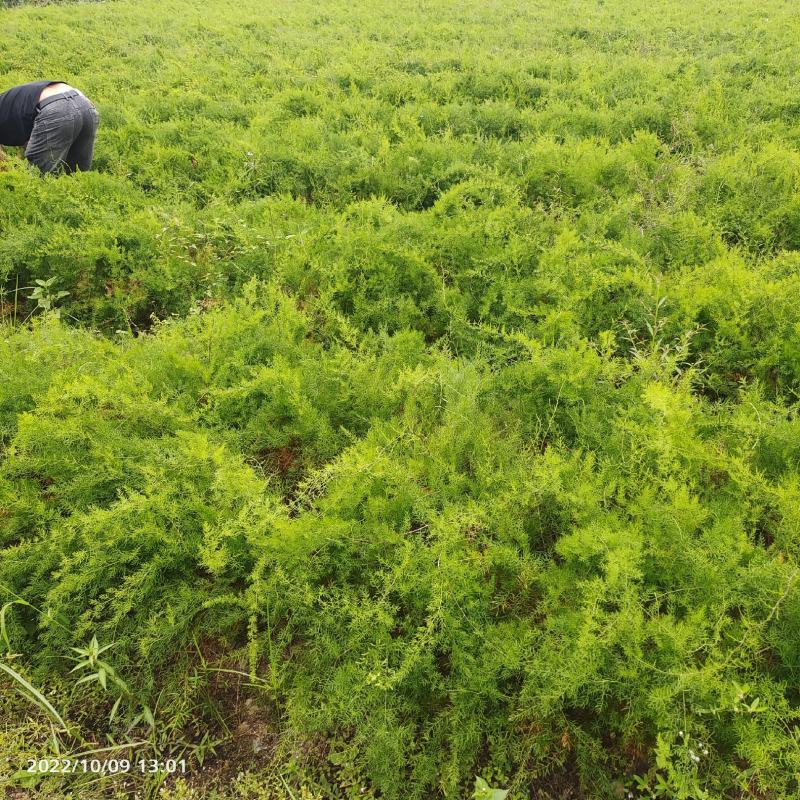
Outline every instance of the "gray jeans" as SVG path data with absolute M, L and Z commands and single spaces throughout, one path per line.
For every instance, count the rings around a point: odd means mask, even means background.
M 54 95 L 44 100 L 40 105 L 25 152 L 25 157 L 43 172 L 52 173 L 63 167 L 65 172 L 88 171 L 92 163 L 96 133 L 99 122 L 99 115 L 93 104 L 78 90 L 69 90 L 62 94 Z

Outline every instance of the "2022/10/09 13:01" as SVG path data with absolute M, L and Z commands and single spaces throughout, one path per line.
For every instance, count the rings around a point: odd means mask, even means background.
M 162 761 L 158 759 L 141 759 L 137 760 L 121 759 L 92 759 L 44 758 L 44 759 L 28 759 L 26 772 L 33 773 L 67 774 L 79 772 L 101 774 L 113 774 L 134 772 L 147 773 L 154 773 L 161 772 L 186 774 L 186 759 L 167 759 Z

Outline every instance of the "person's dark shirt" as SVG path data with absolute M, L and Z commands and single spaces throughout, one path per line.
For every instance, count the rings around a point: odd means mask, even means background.
M 13 87 L 0 95 L 0 145 L 13 146 L 22 146 L 29 140 L 33 126 L 40 94 L 44 88 L 56 82 L 54 81 L 38 81 Z

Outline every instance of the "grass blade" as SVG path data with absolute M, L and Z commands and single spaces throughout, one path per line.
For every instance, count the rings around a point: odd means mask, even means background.
M 67 733 L 69 729 L 66 723 L 53 706 L 41 692 L 22 676 L 6 664 L 0 661 L 0 669 L 7 673 L 10 677 L 24 689 L 24 694 L 41 709 L 50 715 L 52 719 L 62 726 Z

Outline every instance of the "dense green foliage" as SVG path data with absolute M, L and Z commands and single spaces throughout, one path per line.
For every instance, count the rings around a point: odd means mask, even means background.
M 698 798 L 800 798 L 800 665 L 800 162 L 799 21 L 789 1 L 682 4 L 672 1 L 387 3 L 213 1 L 200 9 L 180 0 L 122 2 L 0 11 L 0 78 L 3 86 L 41 75 L 74 82 L 95 100 L 103 116 L 94 173 L 43 179 L 16 158 L 0 163 L 0 281 L 4 287 L 0 374 L 0 604 L 23 598 L 4 614 L 5 637 L 32 682 L 65 681 L 72 652 L 97 636 L 126 685 L 117 718 L 93 734 L 119 737 L 143 706 L 185 726 L 199 725 L 221 684 L 197 669 L 198 659 L 249 671 L 281 747 L 352 768 L 383 798 L 467 797 L 478 775 L 521 796 L 549 796 Z

